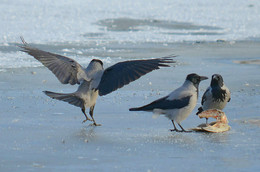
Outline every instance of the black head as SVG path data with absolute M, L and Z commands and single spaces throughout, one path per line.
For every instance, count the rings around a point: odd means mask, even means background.
M 103 66 L 103 62 L 101 60 L 97 59 L 92 59 L 91 63 L 92 62 L 97 62 L 101 64 L 101 66 Z
M 200 76 L 194 73 L 187 75 L 186 80 L 191 81 L 197 89 L 199 84 L 202 80 L 204 80 L 208 79 L 208 77 L 202 76 Z
M 224 82 L 222 76 L 219 74 L 214 74 L 213 76 L 212 74 L 211 86 L 218 86 L 222 87 L 224 84 Z

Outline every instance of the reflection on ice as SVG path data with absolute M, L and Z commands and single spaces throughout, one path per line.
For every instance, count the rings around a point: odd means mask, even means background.
M 229 132 L 227 133 L 199 133 L 201 134 L 200 138 L 201 136 L 205 142 L 206 141 L 210 143 L 229 143 L 230 141 L 230 134 Z
M 96 138 L 96 134 L 95 132 L 96 126 L 94 126 L 90 124 L 88 126 L 81 128 L 80 132 L 77 134 L 77 137 L 79 137 L 79 139 L 84 141 L 86 143 L 90 142 L 88 141 L 92 141 Z

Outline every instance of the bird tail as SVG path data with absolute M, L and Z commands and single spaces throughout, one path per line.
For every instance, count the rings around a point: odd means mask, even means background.
M 201 107 L 199 107 L 198 110 L 199 111 L 195 114 L 198 115 L 202 112 L 203 112 L 203 108 Z
M 153 108 L 151 108 L 147 105 L 151 105 L 150 104 L 140 107 L 134 108 L 130 108 L 129 111 L 153 111 Z
M 129 111 L 143 111 L 139 108 L 130 108 Z
M 70 93 L 66 94 L 62 93 L 58 93 L 47 91 L 43 91 L 46 95 L 54 99 L 59 100 L 66 102 L 68 102 L 68 103 L 81 108 L 84 108 L 84 103 L 83 99 L 82 99 L 74 93 Z

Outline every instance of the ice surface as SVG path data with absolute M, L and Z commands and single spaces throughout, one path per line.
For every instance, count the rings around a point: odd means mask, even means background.
M 0 7 L 0 31 L 1 35 L 0 42 L 0 171 L 148 171 L 259 171 L 260 149 L 259 129 L 260 93 L 259 66 L 260 42 L 259 17 L 260 5 L 259 1 L 234 0 L 226 1 L 222 0 L 198 1 L 179 0 L 173 1 L 162 0 L 158 1 L 127 1 L 123 3 L 116 0 L 107 1 L 103 0 L 89 1 L 76 0 L 72 1 L 60 1 L 2 0 Z M 53 100 L 43 94 L 43 90 L 62 92 L 74 92 L 78 86 L 62 85 L 51 72 L 30 56 L 19 51 L 20 36 L 23 36 L 30 45 L 47 51 L 67 56 L 76 60 L 85 67 L 92 58 L 102 59 L 106 67 L 123 60 L 168 56 L 174 54 L 178 55 L 175 67 L 162 69 L 151 73 L 113 93 L 103 97 L 99 97 L 95 109 L 95 120 L 103 125 L 99 127 L 89 126 L 89 122 L 82 124 L 84 117 L 79 109 L 63 102 Z M 224 110 L 228 117 L 231 130 L 225 133 L 173 133 L 168 130 L 172 128 L 171 122 L 162 116 L 154 120 L 151 113 L 139 112 L 129 112 L 127 108 L 143 105 L 168 94 L 182 84 L 186 75 L 193 72 L 210 77 L 214 72 L 222 75 L 226 84 L 231 90 L 231 101 Z M 186 130 L 206 121 L 195 116 L 195 110 L 182 124 Z M 207 80 L 200 84 L 200 97 L 211 81 Z
M 206 1 L 202 0 L 194 1 L 185 0 L 169 1 L 165 0 L 157 1 L 146 0 L 142 1 L 135 0 L 127 2 L 121 3 L 116 0 L 107 1 L 103 0 L 91 1 L 84 1 L 80 0 L 70 1 L 66 1 L 58 0 L 54 2 L 50 0 L 40 1 L 35 2 L 31 0 L 24 1 L 18 0 L 5 0 L 1 2 L 0 11 L 1 16 L 0 29 L 3 38 L 0 42 L 2 44 L 19 41 L 18 37 L 22 35 L 31 42 L 40 43 L 53 42 L 78 41 L 82 42 L 87 39 L 81 35 L 94 35 L 98 37 L 120 41 L 135 41 L 172 42 L 205 40 L 206 41 L 214 41 L 218 39 L 233 40 L 238 40 L 259 38 L 259 16 L 260 4 L 258 1 L 236 0 L 214 0 Z M 130 35 L 126 32 L 112 32 L 109 26 L 100 26 L 98 23 L 111 20 L 118 21 L 121 19 L 125 23 L 132 21 L 137 28 L 133 27 L 130 31 L 134 31 Z M 113 31 L 128 31 L 128 25 L 124 24 L 121 29 L 116 23 L 110 27 L 114 27 Z M 169 27 L 168 23 L 165 26 L 165 21 L 171 23 L 176 23 L 178 27 Z M 219 28 L 217 34 L 212 33 L 212 28 Z M 154 21 L 147 24 L 142 21 Z
M 225 43 L 203 44 L 170 44 L 166 47 L 160 44 L 154 45 L 154 49 L 150 49 L 152 44 L 139 44 L 137 49 L 134 45 L 124 47 L 125 52 L 118 51 L 113 55 L 127 59 L 133 55 L 137 57 L 152 56 L 161 56 L 175 50 L 176 54 L 182 54 L 175 59 L 179 61 L 177 66 L 156 71 L 121 89 L 106 96 L 98 98 L 95 110 L 95 117 L 97 122 L 103 125 L 99 127 L 89 126 L 89 123 L 81 123 L 84 117 L 79 108 L 72 106 L 68 104 L 50 99 L 41 92 L 45 90 L 64 92 L 73 92 L 78 87 L 60 84 L 53 74 L 45 68 L 26 68 L 8 69 L 0 74 L 0 103 L 1 107 L 0 116 L 0 171 L 208 171 L 209 168 L 213 171 L 259 171 L 259 160 L 260 145 L 259 134 L 259 89 L 260 85 L 259 74 L 259 65 L 239 64 L 232 62 L 236 60 L 254 59 L 259 56 L 259 43 L 242 42 L 233 44 Z M 152 114 L 143 112 L 129 112 L 127 108 L 143 105 L 166 95 L 176 88 L 181 85 L 186 75 L 192 72 L 209 76 L 214 73 L 221 73 L 226 84 L 230 89 L 232 93 L 231 101 L 224 110 L 228 117 L 231 130 L 225 133 L 173 133 L 168 130 L 172 128 L 171 122 L 162 116 L 156 119 L 152 119 Z M 187 130 L 205 121 L 196 116 L 194 111 L 182 124 Z M 211 81 L 207 80 L 201 83 L 200 90 L 200 97 Z M 112 58 L 113 62 L 122 61 L 117 58 Z M 59 51 L 59 48 L 53 51 Z
M 169 43 L 198 42 L 233 41 L 250 40 L 259 41 L 260 33 L 259 29 L 260 27 L 259 20 L 260 2 L 256 1 L 236 0 L 225 1 L 223 0 L 216 0 L 206 1 L 202 0 L 196 1 L 179 0 L 171 2 L 166 0 L 156 1 L 137 1 L 137 0 L 121 3 L 116 0 L 107 1 L 103 0 L 91 1 L 83 1 L 79 0 L 71 1 L 64 1 L 58 0 L 54 2 L 50 0 L 38 1 L 5 0 L 1 2 L 0 11 L 1 18 L 0 23 L 0 31 L 1 35 L 0 42 L 0 68 L 27 67 L 33 67 L 41 65 L 21 53 L 17 52 L 18 48 L 14 46 L 21 42 L 19 37 L 23 36 L 27 42 L 50 51 L 55 47 L 56 53 L 67 54 L 71 54 L 73 58 L 77 56 L 84 57 L 92 57 L 93 53 L 98 58 L 107 57 L 106 52 L 118 51 L 118 49 L 107 49 L 111 44 L 120 45 L 128 42 L 137 44 L 145 42 L 150 43 L 163 43 L 166 45 Z

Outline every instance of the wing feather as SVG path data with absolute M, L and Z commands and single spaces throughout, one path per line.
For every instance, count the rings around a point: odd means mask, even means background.
M 201 105 L 205 104 L 204 103 L 207 99 L 207 93 L 208 95 L 210 91 L 210 87 L 208 87 L 206 91 L 204 93 L 201 100 Z
M 152 103 L 146 105 L 141 107 L 128 109 L 131 111 L 153 111 L 155 109 L 161 109 L 165 110 L 170 109 L 180 109 L 188 105 L 192 96 L 190 95 L 191 96 L 187 96 L 180 99 L 176 99 L 170 100 L 169 101 L 168 96 L 164 97 L 152 102 Z
M 39 61 L 50 70 L 51 70 L 54 75 L 58 78 L 60 82 L 64 84 L 68 84 L 68 83 L 72 85 L 79 84 L 81 80 L 90 80 L 81 65 L 79 64 L 74 60 L 67 57 L 52 53 L 40 50 L 32 47 L 27 44 L 21 36 L 21 39 L 24 45 L 18 46 L 23 49 L 21 51 L 25 52 L 30 55 L 32 56 Z M 81 75 L 78 74 L 80 73 Z
M 110 93 L 130 83 L 131 82 L 136 80 L 142 76 L 152 71 L 160 68 L 161 67 L 169 67 L 169 63 L 174 63 L 176 62 L 171 59 L 176 56 L 171 56 L 173 57 L 166 57 L 153 59 L 143 60 L 136 60 L 120 62 L 106 69 L 103 74 L 100 82 L 97 88 L 99 91 L 99 95 L 102 96 Z

